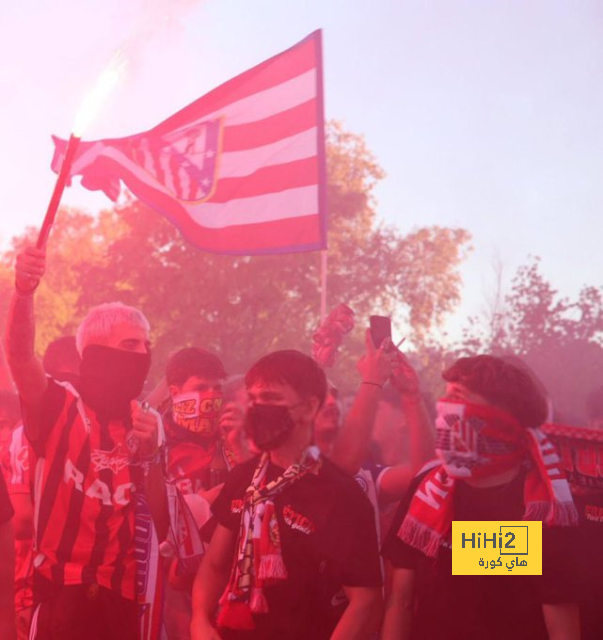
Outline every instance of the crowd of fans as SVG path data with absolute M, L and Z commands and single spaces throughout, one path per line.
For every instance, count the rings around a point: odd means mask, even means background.
M 432 420 L 417 374 L 403 353 L 387 340 L 376 346 L 367 330 L 365 353 L 358 363 L 359 385 L 346 410 L 338 389 L 314 358 L 294 350 L 275 351 L 255 362 L 244 375 L 229 375 L 219 357 L 198 345 L 179 349 L 169 359 L 162 382 L 149 393 L 144 389 L 150 366 L 150 325 L 141 311 L 115 302 L 90 309 L 75 335 L 52 342 L 41 362 L 34 353 L 34 297 L 45 268 L 44 251 L 28 247 L 17 259 L 15 291 L 7 331 L 7 356 L 16 390 L 0 393 L 0 638 L 40 640 L 247 639 L 524 640 L 591 640 L 603 638 L 603 430 L 603 387 L 588 397 L 589 424 L 580 429 L 546 424 L 551 403 L 540 383 L 518 359 L 481 355 L 459 359 L 442 374 L 447 388 Z M 542 575 L 452 575 L 451 521 L 514 521 L 523 519 L 543 522 Z

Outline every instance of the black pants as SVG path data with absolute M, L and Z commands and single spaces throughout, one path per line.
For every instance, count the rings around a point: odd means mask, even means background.
M 36 607 L 32 621 L 32 630 L 30 636 L 31 640 L 139 640 L 138 607 L 136 602 L 126 599 L 112 591 L 96 585 L 75 585 L 56 588 L 51 596 L 45 599 Z

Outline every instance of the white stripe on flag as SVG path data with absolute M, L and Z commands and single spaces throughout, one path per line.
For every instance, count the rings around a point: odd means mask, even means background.
M 316 70 L 314 69 L 276 86 L 230 104 L 226 106 L 221 110 L 202 115 L 197 119 L 188 123 L 186 127 L 192 126 L 195 122 L 202 122 L 220 116 L 226 116 L 225 127 L 250 123 L 264 119 L 302 104 L 316 97 Z M 76 159 L 71 170 L 73 174 L 80 172 L 108 147 L 101 141 L 97 141 L 93 146 Z M 143 155 L 145 168 L 152 172 L 153 164 L 150 152 L 138 149 L 138 153 Z M 302 156 L 269 163 L 271 165 L 303 158 L 308 156 Z M 316 155 L 316 127 L 307 131 L 314 131 L 314 151 L 311 155 Z M 229 173 L 226 177 L 234 177 L 247 174 Z M 280 141 L 286 144 L 287 140 L 294 140 L 296 136 Z M 237 154 L 254 152 L 253 150 L 242 152 L 232 152 Z M 223 154 L 222 161 L 227 161 L 227 154 Z
M 261 168 L 268 167 L 317 156 L 317 129 L 314 127 L 305 131 L 271 144 L 243 151 L 231 152 L 222 154 L 219 161 L 218 178 L 235 178 L 248 176 Z
M 258 223 L 318 214 L 318 185 L 312 185 L 254 197 L 242 198 L 219 204 L 208 202 L 197 204 L 181 203 L 195 221 L 199 224 L 209 228 L 223 228 L 237 225 Z M 169 195 L 166 189 L 149 174 L 114 147 L 94 145 L 101 148 L 99 155 L 110 157 L 124 166 L 140 180 L 146 183 L 152 183 L 153 187 Z M 279 164 L 286 161 L 281 154 Z M 316 134 L 311 131 L 312 137 L 316 141 Z M 91 161 L 89 156 L 87 162 Z
M 221 116 L 226 117 L 225 126 L 241 125 L 259 121 L 304 103 L 317 96 L 317 86 L 316 69 L 312 69 L 302 74 L 268 89 L 263 90 L 235 102 L 230 103 L 223 108 L 209 113 L 203 114 L 186 124 L 186 128 L 195 122 L 200 122 Z
M 107 148 L 106 144 L 101 141 L 96 141 L 73 162 L 72 169 L 72 175 L 80 173 L 98 157 L 103 154 L 103 150 Z M 61 158 L 61 165 L 63 160 Z
M 183 197 L 189 198 L 194 193 L 195 189 L 195 185 L 193 184 L 188 171 L 179 171 L 180 188 L 180 192 Z
M 224 204 L 208 203 L 186 206 L 187 211 L 196 223 L 207 228 L 223 228 L 231 226 L 267 222 L 310 215 L 318 215 L 318 185 L 290 189 L 285 191 L 230 201 Z
M 170 156 L 166 154 L 159 154 L 159 162 L 164 173 L 165 183 L 169 190 L 174 193 L 176 192 L 176 188 L 174 182 L 174 176 L 170 166 Z M 185 172 L 179 172 L 180 174 Z
M 317 131 L 315 127 L 272 144 L 259 147 L 246 151 L 232 152 L 222 154 L 219 159 L 218 178 L 231 178 L 246 177 L 261 168 L 279 165 L 285 163 L 317 156 Z M 155 179 L 151 172 L 147 171 L 116 148 L 99 142 L 86 151 L 74 164 L 73 170 L 76 174 L 97 158 L 103 156 L 111 158 L 125 167 L 139 179 L 166 193 L 171 195 L 165 187 Z

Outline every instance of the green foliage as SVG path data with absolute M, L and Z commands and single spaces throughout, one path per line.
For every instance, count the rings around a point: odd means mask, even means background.
M 603 350 L 601 343 L 603 332 L 603 288 L 585 286 L 575 300 L 560 296 L 540 271 L 540 259 L 534 258 L 519 268 L 512 282 L 511 290 L 490 318 L 472 318 L 458 350 L 459 356 L 485 352 L 500 355 L 512 354 L 521 357 L 542 381 L 553 401 L 557 420 L 578 423 L 584 421 L 584 401 L 589 392 L 603 383 Z
M 159 377 L 169 353 L 187 345 L 199 345 L 221 354 L 230 372 L 241 372 L 267 351 L 282 348 L 297 348 L 309 352 L 312 333 L 319 323 L 320 284 L 320 254 L 312 253 L 250 257 L 234 257 L 203 253 L 186 243 L 168 221 L 141 203 L 127 198 L 119 206 L 94 218 L 75 211 L 61 211 L 49 243 L 48 272 L 37 296 L 38 346 L 40 353 L 52 338 L 73 332 L 88 308 L 115 299 L 141 308 L 151 321 L 154 350 L 154 376 Z M 435 227 L 419 228 L 404 237 L 395 228 L 376 225 L 374 187 L 384 174 L 361 136 L 344 131 L 339 123 L 331 123 L 328 132 L 329 279 L 328 284 L 329 307 L 344 301 L 356 311 L 358 328 L 347 342 L 334 374 L 341 388 L 350 389 L 355 385 L 355 359 L 361 354 L 369 313 L 395 313 L 418 345 L 459 301 L 461 283 L 458 268 L 468 249 L 469 233 L 463 230 Z M 5 255 L 0 273 L 0 285 L 8 294 L 12 279 L 8 274 L 13 255 Z M 26 238 L 20 238 L 14 245 L 18 247 Z

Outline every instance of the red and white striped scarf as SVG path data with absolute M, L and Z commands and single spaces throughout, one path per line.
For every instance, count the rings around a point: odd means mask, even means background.
M 266 479 L 269 462 L 269 453 L 264 453 L 255 471 L 250 485 L 245 494 L 237 549 L 229 583 L 220 601 L 221 607 L 217 622 L 219 627 L 243 630 L 255 629 L 253 614 L 268 613 L 268 605 L 263 590 L 264 586 L 286 579 L 288 575 L 282 555 L 281 540 L 274 503 L 274 498 L 309 473 L 317 473 L 321 465 L 320 453 L 318 447 L 309 447 L 304 453 L 299 463 L 293 464 L 278 478 L 270 482 Z
M 443 540 L 448 539 L 453 518 L 454 493 L 459 479 L 491 477 L 512 469 L 528 458 L 531 462 L 524 484 L 525 520 L 540 520 L 547 526 L 576 525 L 578 516 L 567 481 L 561 468 L 560 459 L 553 444 L 540 429 L 525 429 L 511 414 L 489 406 L 443 401 L 438 403 L 436 451 L 442 463 L 432 468 L 423 479 L 416 491 L 398 533 L 402 540 L 431 557 L 435 557 Z

